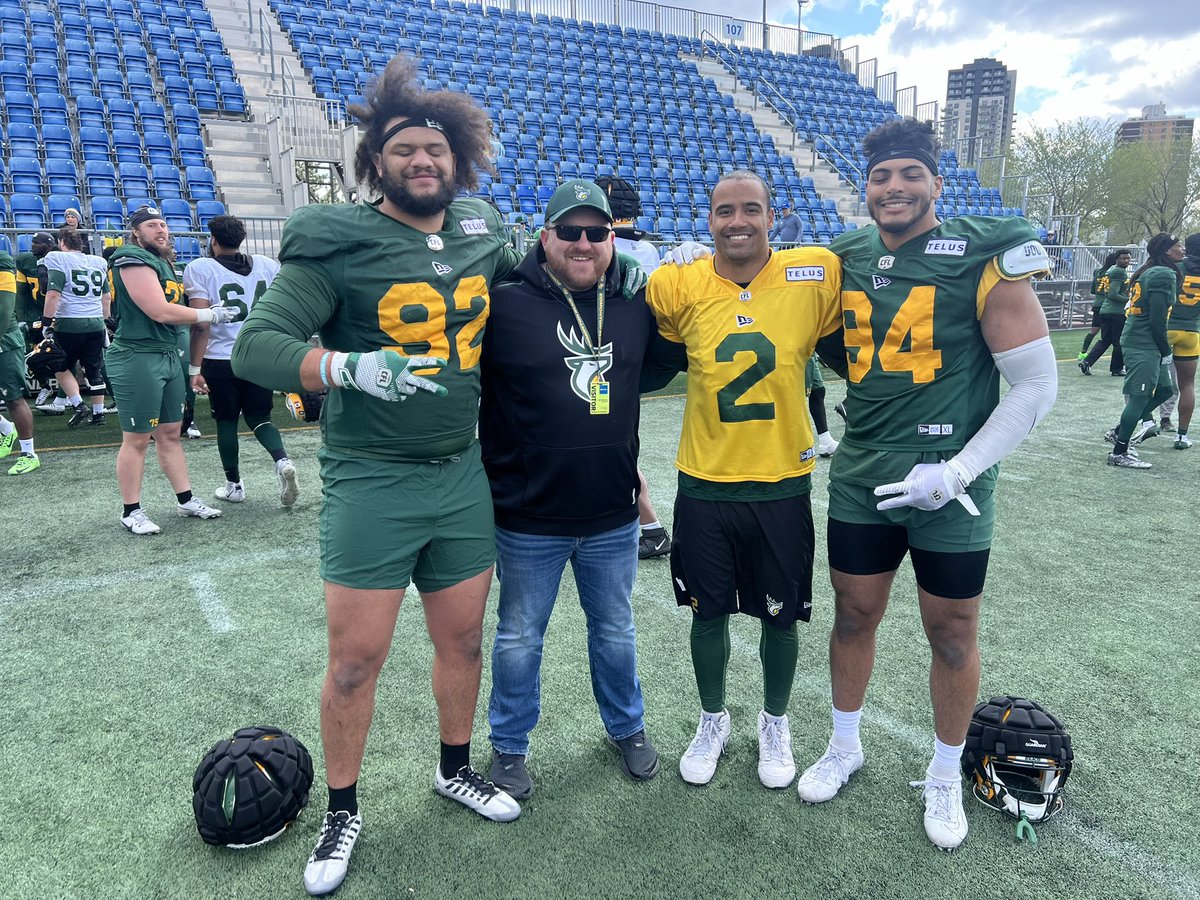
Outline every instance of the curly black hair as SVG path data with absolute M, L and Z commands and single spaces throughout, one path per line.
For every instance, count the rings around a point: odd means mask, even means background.
M 880 152 L 896 147 L 911 148 L 922 150 L 930 154 L 935 161 L 939 158 L 941 145 L 931 125 L 911 117 L 906 117 L 884 123 L 874 129 L 864 137 L 862 146 L 863 154 L 869 158 Z
M 455 183 L 460 190 L 474 191 L 478 185 L 477 170 L 493 171 L 490 161 L 490 124 L 487 113 L 469 95 L 447 91 L 427 91 L 418 84 L 416 62 L 404 54 L 398 54 L 390 60 L 383 73 L 369 83 L 364 104 L 349 105 L 348 112 L 357 119 L 364 131 L 355 153 L 355 172 L 357 180 L 380 194 L 382 184 L 375 166 L 375 157 L 382 151 L 383 137 L 390 122 L 398 118 L 426 118 L 438 121 L 456 158 Z
M 235 251 L 240 248 L 246 237 L 246 229 L 242 220 L 232 215 L 225 214 L 216 216 L 209 220 L 207 228 L 210 234 L 222 248 Z

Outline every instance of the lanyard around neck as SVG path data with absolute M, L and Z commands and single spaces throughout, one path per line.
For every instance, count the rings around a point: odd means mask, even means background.
M 582 339 L 594 358 L 599 359 L 599 349 L 602 345 L 602 336 L 605 307 L 605 278 L 601 277 L 597 284 L 596 290 L 597 310 L 597 333 L 595 342 L 593 342 L 590 333 L 585 325 L 571 292 L 554 274 L 548 266 L 543 266 L 546 275 L 563 294 L 567 304 L 571 310 L 582 333 Z

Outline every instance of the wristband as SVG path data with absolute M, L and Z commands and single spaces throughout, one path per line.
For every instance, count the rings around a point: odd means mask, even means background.
M 201 374 L 201 366 L 193 365 L 188 365 L 188 372 L 189 376 L 197 376 Z
M 324 387 L 329 388 L 330 384 L 326 374 L 326 365 L 328 358 L 333 354 L 329 351 L 326 351 L 321 357 L 319 363 L 319 372 L 322 383 Z
M 213 313 L 212 308 L 196 308 L 193 310 L 196 314 L 197 318 L 196 320 L 197 324 L 211 324 L 213 321 Z

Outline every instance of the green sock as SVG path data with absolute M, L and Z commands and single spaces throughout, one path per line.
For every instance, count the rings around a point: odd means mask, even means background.
M 795 622 L 784 631 L 763 620 L 759 649 L 763 669 L 764 691 L 764 710 L 772 716 L 783 716 L 787 710 L 797 665 L 799 644 L 797 626 Z
M 274 458 L 276 453 L 283 454 L 283 444 L 282 437 L 278 429 L 268 418 L 256 419 L 246 416 L 246 424 L 251 428 L 256 439 Z
M 1118 428 L 1118 442 L 1127 444 L 1130 437 L 1142 418 L 1142 411 L 1145 404 L 1141 396 L 1131 396 L 1123 410 Z
M 725 615 L 706 621 L 693 616 L 690 637 L 691 653 L 698 691 L 703 711 L 709 713 L 719 713 L 725 709 L 725 685 L 726 669 L 730 655 L 729 616 Z
M 216 424 L 218 452 L 227 480 L 233 482 L 240 482 L 239 467 L 239 457 L 237 421 L 217 420 Z

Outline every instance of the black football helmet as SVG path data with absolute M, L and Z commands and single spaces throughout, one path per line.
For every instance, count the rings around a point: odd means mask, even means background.
M 1010 696 L 999 696 L 977 705 L 969 727 L 962 759 L 963 771 L 971 781 L 974 795 L 982 802 L 1016 818 L 1036 822 L 1048 819 L 1063 807 L 1062 792 L 1073 766 L 1073 755 L 1070 737 L 1060 720 L 1034 701 Z
M 193 777 L 193 810 L 199 834 L 206 843 L 239 849 L 257 846 L 278 837 L 297 817 L 307 803 L 313 778 L 311 755 L 300 741 L 278 728 L 255 726 L 239 729 L 231 738 L 220 741 L 204 756 Z
M 289 414 L 296 420 L 306 422 L 315 422 L 319 420 L 324 401 L 325 394 L 320 392 L 303 391 L 286 393 L 285 401 Z
M 56 373 L 66 369 L 66 355 L 57 342 L 51 338 L 46 338 L 36 345 L 26 357 L 27 367 L 39 382 L 44 383 L 54 378 Z

